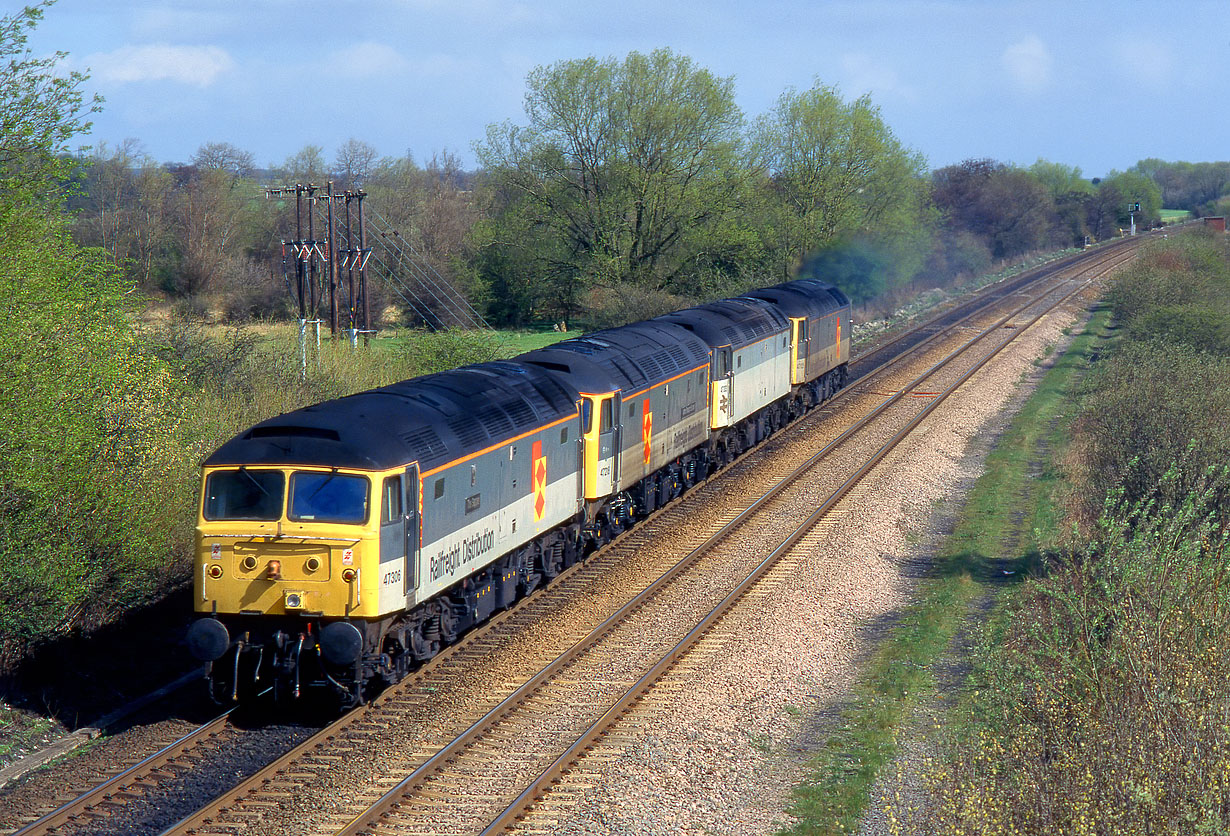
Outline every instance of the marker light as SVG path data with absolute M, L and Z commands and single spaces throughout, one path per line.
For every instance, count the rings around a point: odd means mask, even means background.
M 350 583 L 354 581 L 357 575 L 355 568 L 346 568 L 342 570 L 341 577 L 345 582 Z
M 207 571 L 210 578 L 217 579 L 222 578 L 224 571 L 221 565 L 213 564 L 209 566 Z

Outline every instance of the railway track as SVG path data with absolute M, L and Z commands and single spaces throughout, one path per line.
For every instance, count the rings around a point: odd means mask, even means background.
M 174 770 L 193 764 L 203 749 L 223 744 L 232 731 L 230 723 L 232 713 L 237 709 L 232 708 L 167 745 L 136 764 L 120 769 L 117 773 L 15 831 L 14 836 L 36 836 L 87 827 L 109 817 L 114 809 L 142 796 L 160 781 L 172 776 Z
M 875 364 L 859 356 L 857 377 L 865 380 L 799 423 L 809 430 L 769 441 L 793 472 L 759 473 L 748 487 L 715 489 L 712 479 L 688 495 L 708 489 L 723 498 L 721 514 L 699 534 L 675 543 L 673 557 L 661 545 L 661 531 L 685 531 L 697 528 L 688 498 L 663 510 L 557 580 L 547 591 L 496 617 L 372 704 L 348 715 L 166 833 L 303 832 L 299 787 L 311 784 L 312 832 L 379 832 L 392 814 L 407 832 L 494 832 L 511 824 L 585 751 L 601 750 L 601 738 L 622 713 L 696 644 L 753 583 L 790 554 L 791 541 L 806 538 L 817 514 L 800 514 L 791 507 L 829 508 L 857 483 L 857 473 L 836 476 L 829 464 L 838 449 L 878 449 L 877 462 L 896 443 L 859 434 L 874 423 L 887 433 L 884 414 L 913 403 L 918 422 L 960 383 L 935 382 L 951 364 L 935 362 L 925 375 L 906 380 L 895 369 L 907 358 L 940 351 L 955 329 L 986 332 L 947 354 L 967 356 L 991 334 L 1021 323 L 1024 306 L 998 316 L 988 313 L 1030 285 L 1046 284 L 1057 295 L 1082 278 L 1062 278 L 1066 264 L 979 293 L 975 311 L 948 312 L 875 349 Z M 204 727 L 22 830 L 21 834 L 68 832 L 106 815 L 110 808 L 143 794 L 210 733 Z M 559 605 L 561 600 L 583 601 L 595 591 L 593 576 L 626 573 L 647 548 L 660 553 L 645 571 L 658 577 L 622 608 Z M 817 413 L 834 414 L 844 403 L 868 399 L 882 401 L 872 417 L 821 445 Z M 370 759 L 376 773 L 406 778 L 376 778 L 365 793 L 330 795 L 330 779 L 339 766 Z M 766 554 L 721 557 L 721 545 L 733 530 L 749 528 L 779 544 Z M 580 637 L 566 653 L 526 652 L 520 635 L 567 620 L 553 648 Z M 1107 248 L 1076 275 L 1103 271 L 1131 256 L 1129 249 Z M 521 655 L 518 663 L 475 677 L 476 660 L 497 653 Z M 547 720 L 547 730 L 518 730 L 516 717 Z M 562 720 L 561 705 L 591 706 L 589 713 Z M 476 796 L 478 811 L 463 812 L 454 806 L 458 797 Z M 515 743 L 544 738 L 549 730 L 553 745 L 516 748 Z M 380 739 L 396 731 L 400 743 L 382 747 Z M 481 764 L 505 765 L 482 774 Z M 658 567 L 672 562 L 676 565 L 664 576 Z M 479 788 L 471 792 L 457 789 L 459 782 Z M 439 720 L 450 712 L 468 719 Z M 822 482 L 827 500 L 815 498 Z M 687 627 L 674 617 L 688 612 Z M 408 825 L 411 808 L 418 822 Z
M 899 385 L 888 370 L 853 388 L 842 399 L 879 398 L 881 404 L 791 471 L 764 476 L 757 490 L 727 491 L 721 515 L 695 536 L 656 547 L 655 565 L 668 558 L 675 565 L 626 603 L 607 612 L 600 607 L 572 627 L 581 637 L 552 659 L 541 650 L 492 675 L 464 673 L 478 655 L 517 654 L 523 630 L 501 638 L 487 629 L 424 675 L 407 681 L 367 708 L 356 711 L 203 810 L 167 830 L 166 834 L 288 831 L 353 834 L 382 832 L 495 833 L 513 825 L 579 757 L 602 756 L 601 738 L 691 648 L 700 643 L 755 584 L 791 555 L 829 510 L 914 427 L 1027 326 L 1087 285 L 1089 276 L 1132 255 L 1109 252 L 1076 275 L 1044 280 L 1039 296 L 988 318 L 977 333 Z M 639 525 L 585 565 L 609 573 L 636 562 L 647 543 Z M 356 759 L 372 761 L 366 791 L 330 794 L 334 769 Z M 539 619 L 539 630 L 550 629 L 551 616 L 532 599 L 498 620 Z M 939 332 L 909 348 L 912 355 L 923 356 L 942 337 Z M 683 513 L 676 505 L 656 519 L 668 530 Z M 589 569 L 561 578 L 583 588 Z M 438 710 L 449 705 L 454 718 L 441 721 Z M 734 531 L 754 532 L 732 545 Z M 1001 307 L 1019 288 L 998 300 Z

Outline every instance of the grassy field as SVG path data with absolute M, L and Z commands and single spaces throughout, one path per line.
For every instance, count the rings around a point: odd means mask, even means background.
M 582 332 L 571 332 L 565 333 L 550 331 L 499 330 L 490 332 L 450 332 L 456 334 L 472 334 L 476 340 L 489 340 L 492 352 L 499 357 L 509 357 L 543 347 L 572 336 L 579 336 Z M 381 330 L 369 340 L 368 345 L 375 352 L 403 353 L 427 333 L 414 329 L 393 327 Z M 296 338 L 298 326 L 293 323 L 261 323 L 243 326 L 260 337 L 291 345 Z M 216 326 L 209 330 L 220 333 L 231 330 L 234 326 Z M 327 328 L 320 333 L 322 344 L 330 339 Z M 316 336 L 312 332 L 308 339 L 313 342 Z
M 1183 222 L 1191 218 L 1192 214 L 1189 210 L 1161 209 L 1161 218 L 1164 224 L 1171 224 Z
M 897 755 L 902 734 L 924 733 L 910 728 L 916 707 L 937 698 L 932 671 L 944 658 L 958 630 L 971 618 L 975 606 L 1004 588 L 1004 578 L 1022 579 L 1040 551 L 1036 536 L 1054 530 L 1056 477 L 1050 470 L 1035 475 L 1032 462 L 1047 458 L 1062 442 L 1063 419 L 1072 412 L 1074 394 L 1110 316 L 1102 310 L 1045 377 L 988 458 L 985 471 L 969 495 L 953 532 L 934 559 L 934 577 L 923 583 L 916 601 L 874 654 L 843 715 L 844 723 L 811 762 L 807 779 L 795 789 L 792 813 L 798 820 L 787 834 L 845 834 L 857 832 L 875 781 Z

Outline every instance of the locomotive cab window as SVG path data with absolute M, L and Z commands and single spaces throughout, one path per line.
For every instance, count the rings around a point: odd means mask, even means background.
M 402 502 L 403 494 L 400 476 L 391 476 L 384 480 L 382 492 L 382 514 L 381 518 L 382 524 L 400 522 L 402 517 Z
M 367 521 L 368 479 L 358 476 L 327 472 L 300 471 L 292 474 L 290 481 L 289 519 L 296 521 L 358 524 Z
M 234 520 L 275 521 L 281 517 L 284 492 L 284 477 L 282 472 L 241 468 L 237 470 L 216 471 L 210 474 L 206 481 L 203 515 L 208 520 Z
M 600 410 L 600 419 L 599 432 L 602 433 L 609 431 L 613 425 L 612 407 L 613 403 L 613 398 L 608 398 L 602 402 Z

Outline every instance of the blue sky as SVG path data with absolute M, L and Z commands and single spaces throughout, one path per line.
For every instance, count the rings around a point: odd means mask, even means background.
M 381 155 L 426 157 L 445 148 L 473 164 L 472 145 L 492 122 L 523 122 L 524 78 L 533 67 L 588 55 L 609 57 L 666 46 L 722 76 L 734 76 L 739 105 L 750 120 L 767 111 L 785 89 L 832 84 L 850 99 L 867 92 L 901 142 L 923 154 L 934 169 L 975 156 L 1028 165 L 1040 157 L 1077 166 L 1089 177 L 1127 168 L 1143 157 L 1196 161 L 1230 159 L 1230 96 L 1226 95 L 1230 29 L 1224 0 L 1081 2 L 946 0 L 866 0 L 862 2 L 633 0 L 619 2 L 476 0 L 58 0 L 30 40 L 34 52 L 68 51 L 70 67 L 91 70 L 90 88 L 107 99 L 89 141 L 114 144 L 133 137 L 159 162 L 187 161 L 204 142 L 225 141 L 252 152 L 260 165 L 279 163 L 308 144 L 321 145 L 327 160 L 351 136 L 371 143 Z M 23 3 L 0 0 L 6 14 Z

